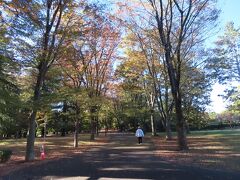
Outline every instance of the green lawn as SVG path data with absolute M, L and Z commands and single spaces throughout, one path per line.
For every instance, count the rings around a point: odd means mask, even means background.
M 11 139 L 1 140 L 0 143 L 0 149 L 11 149 L 13 153 L 10 160 L 6 163 L 0 163 L 0 171 L 0 175 L 2 175 L 1 173 L 6 173 L 15 169 L 17 169 L 23 166 L 31 166 L 32 164 L 44 162 L 40 160 L 40 148 L 44 143 L 45 145 L 46 160 L 56 159 L 69 156 L 76 154 L 82 153 L 86 150 L 92 147 L 96 147 L 101 146 L 106 142 L 106 140 L 102 134 L 101 136 L 103 137 L 96 137 L 96 141 L 90 141 L 90 135 L 88 134 L 79 134 L 79 147 L 74 149 L 73 144 L 73 135 L 69 135 L 65 137 L 54 136 L 48 137 L 44 140 L 43 138 L 36 138 L 35 147 L 35 151 L 36 161 L 27 163 L 21 163 L 24 162 L 26 145 L 26 140 L 25 138 L 19 139 Z
M 162 157 L 166 160 L 173 161 L 177 163 L 185 163 L 190 165 L 194 165 L 214 168 L 219 169 L 223 168 L 235 171 L 240 171 L 240 129 L 229 129 L 225 130 L 221 130 L 201 131 L 192 131 L 191 134 L 187 135 L 188 145 L 189 143 L 189 151 L 183 152 L 177 150 L 176 136 L 173 141 L 166 141 L 162 133 L 160 137 L 154 138 L 154 142 L 157 149 L 157 154 Z
M 240 171 L 240 129 L 229 129 L 227 130 L 199 131 L 193 131 L 187 137 L 189 147 L 189 151 L 178 151 L 177 148 L 176 133 L 174 133 L 174 140 L 170 141 L 165 141 L 165 133 L 160 133 L 160 135 L 156 137 L 146 136 L 146 140 L 148 139 L 153 141 L 156 148 L 156 155 L 171 163 L 175 163 L 192 165 L 222 169 L 222 168 L 234 171 Z M 95 141 L 90 141 L 90 134 L 80 134 L 79 139 L 79 148 L 73 148 L 73 136 L 61 137 L 47 137 L 45 142 L 47 159 L 66 157 L 72 154 L 81 153 L 85 150 L 94 147 L 106 145 L 107 141 L 103 134 Z M 0 140 L 0 149 L 10 149 L 14 152 L 8 164 L 0 164 L 0 169 L 9 168 L 13 169 L 17 162 L 24 160 L 26 143 L 26 139 L 9 139 L 9 140 Z M 40 147 L 44 142 L 43 138 L 36 138 L 35 148 L 36 158 L 40 160 Z
M 90 141 L 90 135 L 88 134 L 80 134 L 79 137 L 79 148 L 73 148 L 73 135 L 69 135 L 65 137 L 53 136 L 45 138 L 45 142 L 43 138 L 36 138 L 35 145 L 35 152 L 37 159 L 40 157 L 40 148 L 44 143 L 45 145 L 46 152 L 48 157 L 55 157 L 59 155 L 63 155 L 64 153 L 76 151 L 80 151 L 88 146 L 93 146 L 99 144 L 99 141 Z M 26 139 L 24 138 L 20 138 L 22 139 L 11 139 L 1 140 L 0 143 L 0 149 L 11 149 L 13 152 L 13 158 L 10 159 L 15 159 L 15 158 L 24 160 L 26 144 Z

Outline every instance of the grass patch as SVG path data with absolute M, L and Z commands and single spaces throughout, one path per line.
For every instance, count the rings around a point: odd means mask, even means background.
M 199 135 L 202 136 L 207 135 L 212 136 L 210 135 L 215 136 L 226 136 L 224 135 L 231 136 L 239 136 L 240 134 L 240 129 L 227 129 L 225 130 L 216 130 L 200 131 L 193 131 L 191 132 L 191 136 L 195 136 Z
M 163 135 L 161 133 L 160 137 L 154 137 L 153 140 L 157 150 L 157 155 L 161 157 L 167 161 L 172 161 L 177 163 L 193 165 L 214 168 L 218 169 L 222 169 L 222 168 L 234 171 L 240 171 L 240 143 L 239 139 L 240 135 L 240 129 L 230 129 L 226 130 L 222 130 L 200 131 L 194 131 L 190 133 L 192 134 L 187 135 L 189 150 L 185 152 L 178 151 L 176 135 L 172 141 L 166 141 Z
M 81 153 L 91 148 L 92 147 L 97 147 L 103 145 L 106 141 L 106 139 L 101 135 L 103 137 L 99 138 L 97 136 L 95 141 L 90 141 L 90 134 L 79 134 L 79 147 L 74 149 L 73 144 L 73 135 L 69 135 L 65 137 L 53 136 L 47 137 L 44 142 L 44 138 L 36 138 L 35 144 L 34 149 L 35 147 L 35 156 L 36 160 L 34 162 L 24 163 L 23 163 L 25 158 L 26 148 L 26 140 L 25 138 L 19 139 L 11 139 L 1 140 L 0 143 L 0 149 L 4 150 L 8 149 L 12 151 L 12 155 L 10 160 L 4 164 L 0 164 L 0 175 L 1 177 L 2 173 L 7 173 L 16 169 L 18 169 L 24 166 L 30 165 L 43 162 L 40 157 L 41 152 L 40 149 L 44 143 L 45 147 L 46 161 L 59 158 L 66 157 Z

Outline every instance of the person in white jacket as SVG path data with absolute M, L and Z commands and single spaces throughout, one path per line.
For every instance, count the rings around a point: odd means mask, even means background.
M 137 130 L 136 131 L 135 135 L 138 139 L 138 143 L 141 144 L 142 142 L 142 138 L 144 137 L 144 133 L 140 126 L 139 126 Z

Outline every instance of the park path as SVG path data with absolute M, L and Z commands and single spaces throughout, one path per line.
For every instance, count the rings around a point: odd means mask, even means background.
M 14 172 L 1 178 L 5 180 L 23 180 L 41 179 L 45 180 L 50 179 L 59 179 L 76 180 L 80 179 L 93 180 L 105 180 L 116 179 L 127 180 L 125 179 L 134 180 L 138 179 L 141 180 L 145 179 L 168 180 L 178 179 L 189 180 L 201 180 L 205 179 L 220 180 L 240 180 L 240 173 L 227 172 L 223 171 L 199 168 L 190 166 L 173 164 L 173 163 L 164 161 L 154 155 L 154 148 L 152 143 L 149 138 L 145 138 L 143 144 L 139 145 L 136 142 L 136 138 L 131 134 L 111 134 L 109 137 L 109 141 L 106 146 L 93 148 L 82 154 L 72 156 L 26 168 Z

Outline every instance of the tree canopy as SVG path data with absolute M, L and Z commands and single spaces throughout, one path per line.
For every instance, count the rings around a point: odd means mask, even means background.
M 28 1 L 2 0 L 0 4 L 0 36 L 0 138 L 14 137 L 27 137 L 26 153 L 26 161 L 32 161 L 35 156 L 34 150 L 35 136 L 45 136 L 47 132 L 64 135 L 68 133 L 74 133 L 73 143 L 74 147 L 78 147 L 78 137 L 80 132 L 89 132 L 93 141 L 97 134 L 112 129 L 123 131 L 134 131 L 140 125 L 154 136 L 160 131 L 165 131 L 167 140 L 172 139 L 172 131 L 177 131 L 179 150 L 188 150 L 188 145 L 186 133 L 193 129 L 204 128 L 213 116 L 205 110 L 210 101 L 211 84 L 216 80 L 223 84 L 232 81 L 239 82 L 239 29 L 234 27 L 233 23 L 227 24 L 224 35 L 219 37 L 214 48 L 209 49 L 206 56 L 204 44 L 210 30 L 215 27 L 220 12 L 214 0 L 179 0 L 116 1 L 114 7 L 97 1 L 69 0 L 36 0 Z M 231 102 L 228 111 L 239 117 L 239 86 L 229 88 L 227 96 Z

